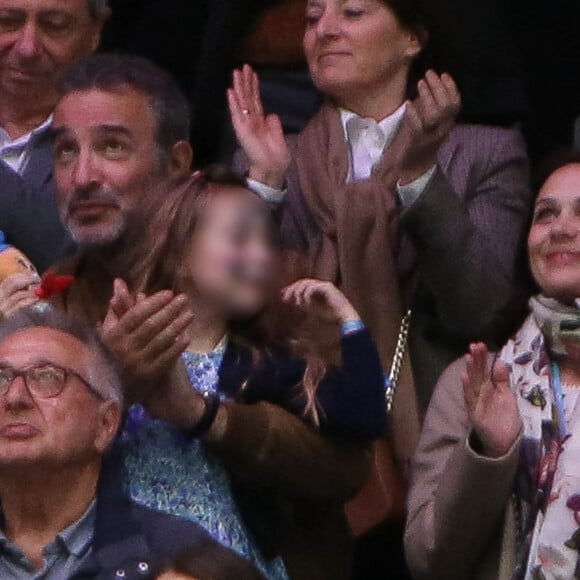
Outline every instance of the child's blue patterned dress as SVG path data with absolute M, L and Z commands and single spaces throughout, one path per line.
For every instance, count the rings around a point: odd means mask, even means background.
M 206 529 L 217 541 L 234 550 L 255 564 L 271 580 L 288 580 L 281 558 L 271 562 L 266 562 L 243 522 L 234 499 L 228 474 L 218 459 L 207 450 L 201 441 L 188 439 L 182 433 L 163 422 L 150 418 L 139 404 L 130 409 L 123 433 L 122 444 L 126 455 L 127 483 L 131 497 L 136 501 L 150 508 L 193 520 Z M 200 392 L 217 391 L 218 373 L 226 348 L 225 338 L 213 352 L 205 354 L 184 352 L 183 357 L 192 386 Z

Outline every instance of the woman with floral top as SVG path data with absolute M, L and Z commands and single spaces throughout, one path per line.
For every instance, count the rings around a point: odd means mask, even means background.
M 245 187 L 244 181 L 220 169 L 196 176 L 182 189 L 167 194 L 151 227 L 152 237 L 139 243 L 128 280 L 137 300 L 166 288 L 188 296 L 194 316 L 190 331 L 190 343 L 181 358 L 193 389 L 204 396 L 215 409 L 234 401 L 250 405 L 266 401 L 289 410 L 326 436 L 365 443 L 384 434 L 386 428 L 383 377 L 378 353 L 360 318 L 345 296 L 331 284 L 305 279 L 279 292 L 276 288 L 277 251 L 271 214 L 265 203 Z M 233 484 L 220 458 L 198 435 L 184 432 L 150 416 L 141 404 L 129 408 L 122 444 L 125 454 L 130 496 L 148 506 L 192 519 L 204 526 L 216 539 L 252 560 L 270 579 L 286 578 L 283 564 L 275 557 L 277 535 L 285 533 L 276 514 L 276 495 L 284 486 L 256 490 Z M 290 335 L 282 313 L 287 307 L 293 317 L 300 316 L 300 307 L 313 304 L 326 321 L 335 322 L 342 335 L 342 366 L 327 365 L 302 338 Z M 118 279 L 110 307 L 117 314 L 129 294 L 127 286 Z M 324 504 L 329 498 L 308 498 Z M 279 307 L 264 310 L 269 301 Z
M 540 293 L 530 300 L 531 313 L 521 328 L 495 357 L 491 357 L 483 344 L 474 344 L 465 358 L 453 364 L 441 378 L 428 413 L 415 462 L 406 537 L 407 558 L 416 578 L 437 579 L 550 580 L 580 578 L 580 153 L 559 160 L 538 194 L 528 239 L 529 263 Z

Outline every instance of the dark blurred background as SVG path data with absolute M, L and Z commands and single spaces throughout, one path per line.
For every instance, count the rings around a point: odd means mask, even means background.
M 319 105 L 319 98 L 308 79 L 300 48 L 305 0 L 112 0 L 113 16 L 106 30 L 103 49 L 131 51 L 148 57 L 172 72 L 189 96 L 193 110 L 192 141 L 195 148 L 197 165 L 228 158 L 235 146 L 226 111 L 225 94 L 234 67 L 247 60 L 261 72 L 266 109 L 280 114 L 287 131 L 299 131 Z M 450 71 L 458 80 L 464 99 L 463 120 L 478 123 L 509 124 L 521 122 L 533 161 L 537 162 L 550 153 L 573 144 L 575 119 L 580 115 L 580 0 L 430 0 L 426 0 L 433 15 L 434 36 L 442 50 L 439 68 Z

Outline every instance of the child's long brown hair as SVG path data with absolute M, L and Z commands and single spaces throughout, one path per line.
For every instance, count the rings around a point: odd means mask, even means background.
M 194 234 L 205 209 L 224 187 L 234 187 L 247 188 L 245 180 L 228 168 L 216 165 L 192 175 L 185 184 L 166 194 L 161 202 L 156 203 L 146 242 L 138 241 L 128 274 L 132 290 L 150 295 L 161 290 L 167 289 L 188 294 L 195 288 L 195 282 L 190 279 L 185 265 Z M 282 303 L 278 293 L 268 306 L 260 313 L 250 319 L 229 321 L 228 336 L 231 341 L 252 351 L 254 363 L 257 365 L 270 348 L 280 348 L 306 359 L 306 369 L 300 385 L 306 399 L 304 414 L 319 424 L 319 414 L 316 401 L 318 385 L 326 373 L 326 363 L 316 352 L 315 344 L 300 328 L 306 314 Z

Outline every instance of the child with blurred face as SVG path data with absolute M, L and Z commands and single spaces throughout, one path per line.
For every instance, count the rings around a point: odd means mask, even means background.
M 189 277 L 192 295 L 203 298 L 205 308 L 219 313 L 226 319 L 249 318 L 261 311 L 265 305 L 276 281 L 277 255 L 274 243 L 273 225 L 268 209 L 263 202 L 248 190 L 239 186 L 227 185 L 215 192 L 209 194 L 207 202 L 200 215 L 198 224 L 185 253 L 187 257 L 182 266 L 184 279 Z
M 158 210 L 156 221 L 151 230 L 156 238 L 151 243 L 153 249 L 147 260 L 134 260 L 140 265 L 132 274 L 143 293 L 148 295 L 166 289 L 188 296 L 192 310 L 192 321 L 189 330 L 189 352 L 210 352 L 226 339 L 232 348 L 242 345 L 246 348 L 259 350 L 275 348 L 287 356 L 306 353 L 306 341 L 293 330 L 299 309 L 307 307 L 324 320 L 354 331 L 354 335 L 365 331 L 360 316 L 345 296 L 330 282 L 308 279 L 300 280 L 280 291 L 280 258 L 275 224 L 268 206 L 245 186 L 244 181 L 220 169 L 214 169 L 206 176 L 199 174 L 181 191 L 171 194 Z M 260 391 L 260 397 L 272 398 L 273 402 L 280 402 L 281 392 L 285 392 L 284 400 L 290 401 L 292 386 L 302 383 L 304 387 L 303 408 L 293 405 L 291 409 L 302 414 L 309 410 L 318 416 L 316 395 L 320 384 L 324 385 L 324 362 L 298 363 L 299 375 L 293 367 L 292 377 L 273 388 L 270 394 Z M 371 365 L 370 393 L 376 394 L 380 389 L 380 366 L 377 359 L 376 366 Z M 377 352 L 370 341 L 363 349 L 374 362 Z M 259 396 L 251 390 L 251 383 L 244 388 L 245 397 Z M 347 413 L 338 422 L 349 431 Z M 291 315 L 294 319 L 292 325 L 287 320 Z M 330 418 L 324 411 L 321 416 Z
M 246 188 L 243 180 L 227 171 L 216 169 L 194 176 L 182 187 L 169 192 L 157 205 L 146 238 L 134 241 L 134 255 L 127 255 L 127 281 L 117 280 L 104 331 L 113 317 L 122 326 L 131 323 L 132 310 L 150 298 L 168 291 L 190 301 L 189 318 L 183 320 L 184 332 L 169 328 L 145 341 L 167 344 L 163 374 L 173 380 L 174 390 L 148 389 L 146 352 L 132 371 L 142 377 L 139 402 L 129 409 L 123 440 L 130 496 L 149 507 L 187 517 L 202 525 L 225 545 L 245 556 L 272 579 L 285 578 L 276 569 L 277 561 L 264 564 L 240 517 L 224 465 L 203 442 L 219 437 L 228 416 L 228 403 L 251 404 L 265 401 L 281 407 L 330 434 L 341 435 L 341 440 L 371 441 L 385 432 L 384 381 L 378 353 L 356 310 L 334 285 L 317 280 L 301 280 L 280 292 L 279 285 L 279 254 L 272 217 L 268 205 Z M 314 305 L 323 318 L 342 328 L 343 367 L 330 368 L 307 350 L 307 342 L 293 330 L 279 311 L 287 307 L 297 307 Z M 201 408 L 198 414 L 191 419 L 194 409 Z

